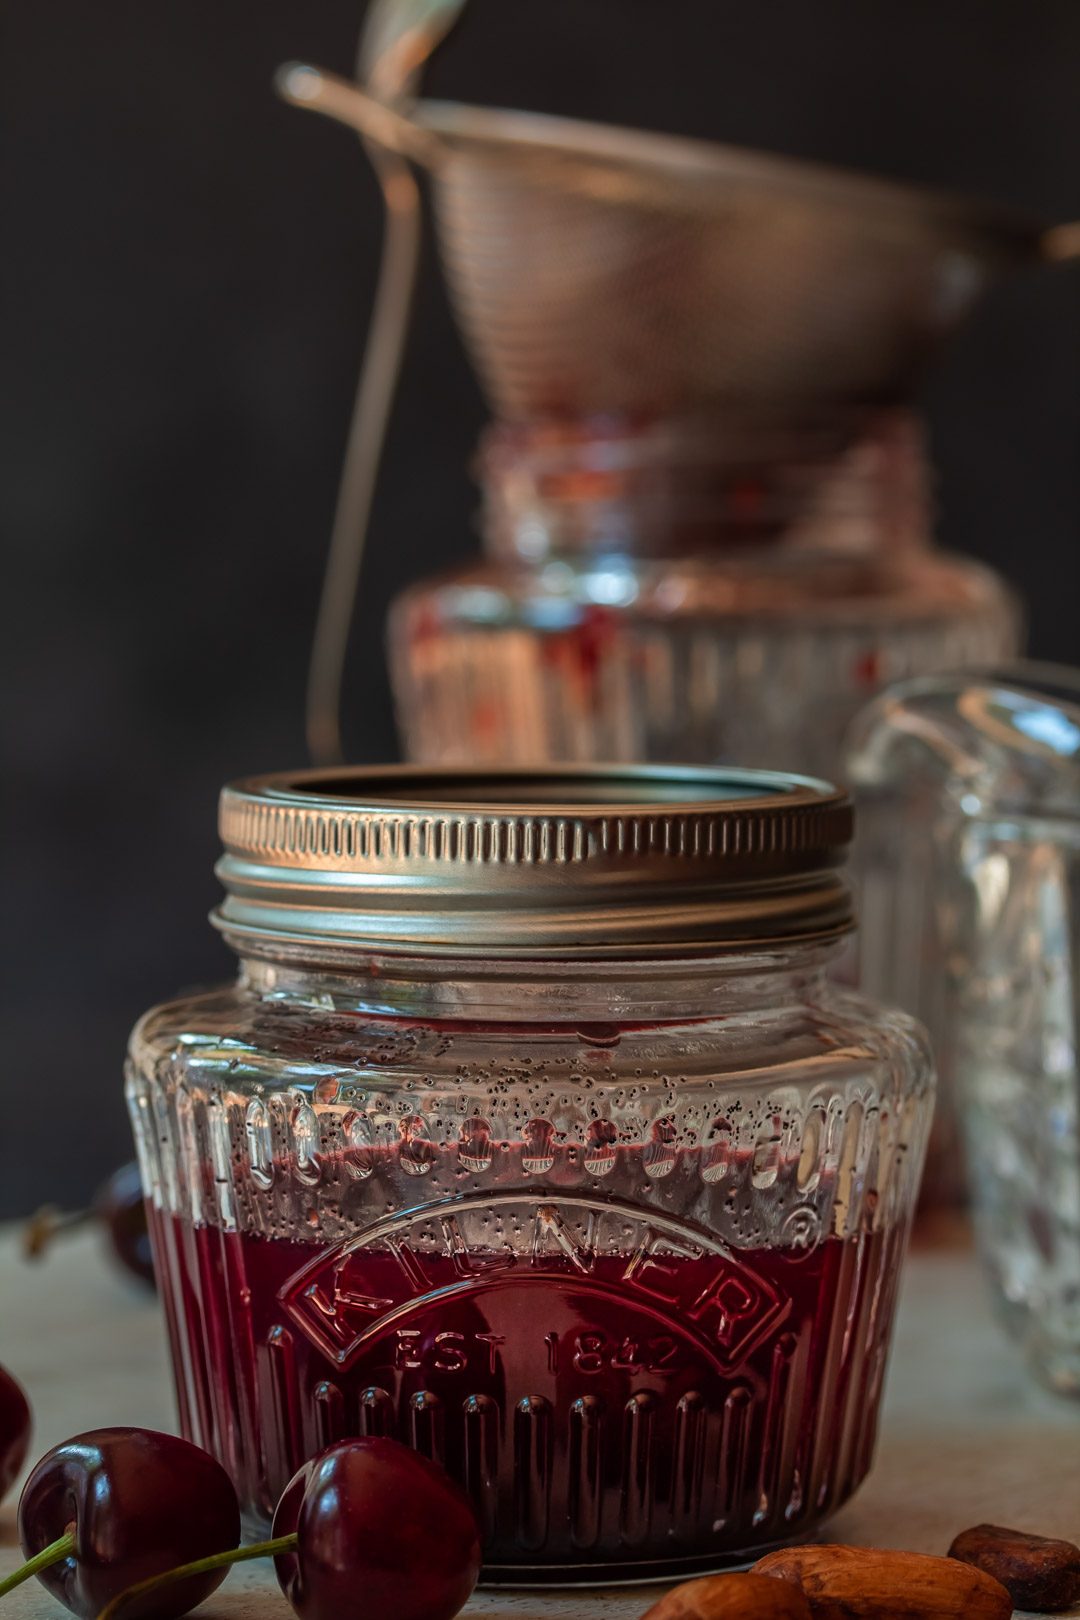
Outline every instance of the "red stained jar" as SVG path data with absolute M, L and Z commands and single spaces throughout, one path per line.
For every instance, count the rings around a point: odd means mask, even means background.
M 485 1531 L 487 1580 L 594 1582 L 718 1568 L 811 1533 L 854 1489 L 870 1467 L 897 1286 L 932 1104 L 932 1070 L 918 1026 L 831 985 L 826 971 L 852 918 L 840 866 L 851 817 L 842 794 L 805 779 L 750 772 L 630 768 L 519 773 L 395 770 L 307 773 L 242 782 L 222 795 L 224 903 L 215 919 L 242 959 L 236 985 L 152 1010 L 133 1034 L 127 1088 L 148 1193 L 183 1429 L 231 1470 L 250 1518 L 265 1522 L 290 1475 L 328 1441 L 354 1433 L 392 1434 L 442 1462 L 472 1493 Z

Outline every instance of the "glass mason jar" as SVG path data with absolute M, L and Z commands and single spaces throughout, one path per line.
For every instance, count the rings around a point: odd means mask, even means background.
M 389 657 L 401 732 L 408 757 L 428 763 L 533 763 L 539 760 L 729 763 L 840 777 L 843 737 L 856 712 L 890 680 L 1002 660 L 1017 651 L 1021 622 L 1015 599 L 995 574 L 974 562 L 945 555 L 931 546 L 926 464 L 918 427 L 908 412 L 823 414 L 808 424 L 752 419 L 540 422 L 489 427 L 480 447 L 485 559 L 407 589 L 390 612 Z
M 854 1491 L 871 1462 L 895 1297 L 932 1105 L 932 1070 L 918 1025 L 834 986 L 827 968 L 853 919 L 840 865 L 852 825 L 844 795 L 804 778 L 687 768 L 467 773 L 394 768 L 254 778 L 222 794 L 224 902 L 215 920 L 242 960 L 236 984 L 150 1011 L 132 1034 L 127 1088 L 148 1198 L 184 1431 L 227 1465 L 250 1517 L 265 1521 L 294 1469 L 337 1436 L 391 1434 L 444 1463 L 470 1490 L 485 1531 L 487 1580 L 586 1582 L 712 1569 L 808 1534 Z

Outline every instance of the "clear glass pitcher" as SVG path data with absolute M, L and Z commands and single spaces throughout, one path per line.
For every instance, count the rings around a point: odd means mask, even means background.
M 1080 1147 L 1077 1046 L 1080 975 L 1080 670 L 1019 663 L 1004 671 L 916 680 L 889 689 L 862 714 L 853 737 L 848 771 L 861 799 L 862 983 L 871 994 L 883 993 L 928 1023 L 935 1041 L 948 1110 L 950 1089 L 959 1109 L 979 1241 L 1007 1324 L 1045 1382 L 1080 1394 Z

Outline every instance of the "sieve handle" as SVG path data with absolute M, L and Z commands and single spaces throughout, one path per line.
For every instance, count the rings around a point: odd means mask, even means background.
M 422 72 L 431 56 L 454 26 L 463 10 L 467 0 L 372 0 L 365 15 L 356 77 L 379 101 L 399 108 L 407 97 L 416 93 Z
M 309 667 L 306 726 L 310 754 L 318 765 L 342 762 L 341 701 L 346 658 L 383 445 L 405 345 L 420 251 L 421 211 L 419 188 L 409 159 L 431 162 L 422 130 L 351 83 L 302 64 L 288 64 L 275 75 L 276 89 L 290 103 L 322 112 L 359 131 L 382 189 L 387 214 L 379 274 L 367 342 L 349 427 Z
M 298 107 L 316 111 L 345 124 L 376 144 L 429 168 L 436 167 L 447 151 L 444 143 L 396 110 L 378 100 L 348 80 L 305 63 L 287 63 L 275 73 L 275 87 L 282 98 Z

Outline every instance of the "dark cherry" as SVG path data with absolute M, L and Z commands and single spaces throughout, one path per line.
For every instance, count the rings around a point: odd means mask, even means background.
M 31 1413 L 28 1400 L 21 1386 L 4 1368 L 0 1366 L 0 1500 L 4 1497 L 21 1469 L 27 1453 L 31 1431 Z
M 113 1173 L 94 1196 L 94 1212 L 105 1228 L 113 1252 L 122 1265 L 145 1282 L 154 1285 L 155 1277 L 145 1203 L 138 1164 L 130 1161 Z
M 274 1515 L 273 1538 L 296 1535 L 296 1547 L 274 1556 L 279 1584 L 301 1620 L 452 1620 L 471 1596 L 480 1571 L 481 1545 L 477 1521 L 469 1499 L 438 1465 L 393 1440 L 373 1437 L 346 1440 L 332 1446 L 298 1472 L 283 1492 Z
M 23 1230 L 23 1250 L 28 1259 L 40 1259 L 57 1239 L 94 1221 L 103 1227 L 113 1255 L 124 1268 L 152 1287 L 155 1283 L 151 1245 L 138 1165 L 130 1161 L 115 1171 L 97 1191 L 90 1206 L 82 1210 L 65 1212 L 52 1205 L 43 1206 L 30 1217 Z
M 279 1584 L 300 1620 L 453 1620 L 470 1597 L 479 1575 L 481 1552 L 479 1528 L 469 1498 L 439 1466 L 394 1441 L 377 1437 L 343 1440 L 322 1452 L 294 1476 L 278 1502 L 270 1540 L 213 1554 L 143 1577 L 113 1596 L 97 1620 L 135 1620 L 176 1615 L 186 1607 L 165 1606 L 164 1597 L 213 1571 L 220 1577 L 234 1563 L 273 1555 Z
M 76 1436 L 48 1452 L 29 1475 L 18 1506 L 19 1533 L 24 1555 L 34 1567 L 17 1572 L 20 1577 L 33 1572 L 57 1599 L 83 1620 L 95 1620 L 108 1603 L 129 1587 L 179 1565 L 236 1547 L 241 1532 L 235 1488 L 218 1461 L 185 1440 L 143 1428 L 107 1428 Z M 198 1573 L 124 1605 L 125 1620 L 171 1620 L 203 1601 L 224 1579 L 224 1569 Z M 0 1592 L 17 1583 L 10 1577 Z M 48 1549 L 54 1555 L 42 1565 Z

